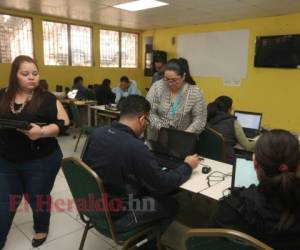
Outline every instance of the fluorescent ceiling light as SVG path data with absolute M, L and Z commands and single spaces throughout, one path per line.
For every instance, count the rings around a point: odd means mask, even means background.
M 138 1 L 134 1 L 126 3 L 116 5 L 112 6 L 114 7 L 130 11 L 136 11 L 153 8 L 167 5 L 169 4 L 164 2 L 153 0 L 136 0 Z

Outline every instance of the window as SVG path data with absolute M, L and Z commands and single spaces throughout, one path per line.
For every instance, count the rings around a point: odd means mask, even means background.
M 17 17 L 13 16 L 0 14 L 0 63 L 11 63 L 17 55 L 27 55 L 33 57 L 33 49 L 32 26 L 32 22 L 30 18 Z
M 119 32 L 115 31 L 105 30 L 100 30 L 100 66 L 103 67 L 119 67 Z
M 135 68 L 137 67 L 138 41 L 138 35 L 133 33 L 128 33 L 122 32 L 121 37 L 121 46 L 122 50 L 121 57 L 121 65 L 122 67 L 131 68 Z
M 122 32 L 107 30 L 100 30 L 100 67 L 112 67 L 133 68 L 137 67 L 138 43 L 138 35 L 134 33 L 130 33 Z
M 82 26 L 71 25 L 71 51 L 72 65 L 75 66 L 91 66 L 92 64 L 92 54 L 91 56 L 92 51 L 91 36 L 92 35 L 91 28 Z
M 45 65 L 61 65 L 84 66 L 92 66 L 92 45 L 91 40 L 92 32 L 91 28 L 83 26 L 71 25 L 60 23 L 47 21 L 43 21 L 44 54 L 44 59 Z
M 69 64 L 68 53 L 68 29 L 67 24 L 44 21 L 43 22 L 43 29 L 44 51 L 44 61 L 45 65 L 67 65 Z

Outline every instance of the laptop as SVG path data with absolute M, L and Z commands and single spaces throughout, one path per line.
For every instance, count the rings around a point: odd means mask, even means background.
M 70 99 L 75 99 L 78 92 L 78 89 L 74 89 L 72 90 L 67 93 L 67 97 Z
M 240 158 L 238 158 L 237 157 L 235 166 L 233 166 L 232 178 L 232 182 L 231 187 L 233 191 L 234 188 L 241 187 L 246 187 L 246 188 L 253 184 L 258 185 L 259 182 L 257 176 L 253 163 L 253 161 L 248 160 Z
M 252 139 L 259 135 L 260 131 L 261 122 L 262 118 L 262 113 L 249 112 L 241 111 L 236 111 L 235 110 L 234 115 L 237 119 L 241 125 L 244 131 L 246 136 L 251 139 Z
M 182 164 L 186 156 L 190 155 L 195 154 L 196 150 L 196 146 L 198 138 L 198 134 L 183 131 L 172 128 L 161 128 L 159 132 L 158 139 L 152 146 L 152 150 L 158 161 L 160 165 L 163 169 L 170 169 L 175 168 Z

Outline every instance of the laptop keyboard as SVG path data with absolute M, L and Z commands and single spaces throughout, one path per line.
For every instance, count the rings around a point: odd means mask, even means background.
M 184 162 L 180 162 L 165 158 L 161 158 L 157 157 L 157 160 L 160 166 L 163 168 L 173 169 L 176 168 L 182 164 Z
M 245 134 L 247 138 L 251 138 L 252 139 L 259 135 L 259 131 L 257 130 L 250 130 L 244 129 Z

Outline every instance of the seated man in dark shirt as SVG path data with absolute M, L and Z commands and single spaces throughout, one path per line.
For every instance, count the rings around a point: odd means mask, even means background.
M 139 138 L 144 131 L 149 122 L 150 104 L 143 96 L 131 95 L 126 98 L 119 104 L 121 113 L 119 122 L 114 122 L 109 126 L 99 128 L 90 136 L 86 152 L 83 160 L 101 177 L 109 199 L 118 198 L 126 208 L 119 212 L 113 212 L 112 216 L 117 232 L 125 232 L 149 223 L 157 221 L 160 222 L 162 233 L 172 221 L 176 213 L 177 205 L 173 200 L 165 195 L 175 190 L 190 177 L 192 170 L 199 164 L 199 158 L 197 155 L 187 156 L 183 164 L 177 168 L 167 171 L 162 171 L 155 158 L 144 143 Z

